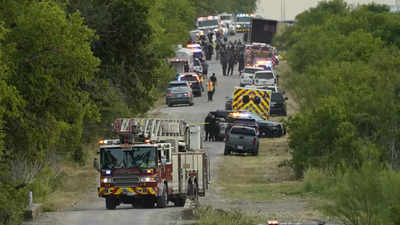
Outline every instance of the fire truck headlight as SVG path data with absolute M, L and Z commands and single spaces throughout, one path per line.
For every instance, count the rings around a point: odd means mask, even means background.
M 112 178 L 110 177 L 106 177 L 102 179 L 102 183 L 112 183 Z
M 147 182 L 157 182 L 157 181 L 156 177 L 141 177 L 140 180 L 140 182 L 144 182 L 142 183 Z

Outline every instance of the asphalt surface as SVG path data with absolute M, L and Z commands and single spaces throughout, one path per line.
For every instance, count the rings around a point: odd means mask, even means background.
M 52 212 L 46 213 L 35 221 L 26 223 L 29 225 L 108 225 L 112 224 L 125 225 L 139 224 L 144 225 L 148 224 L 154 225 L 177 224 L 181 224 L 185 208 L 181 207 L 175 207 L 171 202 L 167 208 L 163 209 L 156 208 L 152 209 L 142 209 L 134 208 L 130 205 L 121 205 L 115 210 L 106 210 L 104 199 L 97 197 L 96 187 L 93 187 L 92 192 L 88 193 L 88 198 L 80 201 L 70 209 L 60 212 Z M 160 115 L 164 118 L 179 119 L 183 119 L 191 123 L 202 123 L 209 111 L 220 109 L 224 109 L 226 96 L 231 96 L 234 86 L 239 85 L 239 78 L 236 64 L 235 72 L 232 77 L 228 77 L 222 76 L 222 70 L 219 61 L 215 61 L 215 54 L 210 62 L 209 60 L 209 74 L 216 73 L 217 79 L 216 91 L 212 102 L 208 102 L 206 90 L 201 97 L 194 98 L 194 106 L 181 106 L 167 107 L 166 105 L 159 107 L 151 112 Z M 209 155 L 212 171 L 214 171 L 219 160 L 223 155 L 223 150 L 224 144 L 215 142 L 212 143 L 206 142 L 204 146 Z M 231 40 L 241 37 L 241 35 L 235 35 Z

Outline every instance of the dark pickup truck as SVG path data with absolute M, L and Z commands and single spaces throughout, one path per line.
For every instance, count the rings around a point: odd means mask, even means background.
M 238 125 L 233 125 L 228 131 L 226 136 L 225 143 L 224 155 L 228 155 L 232 152 L 245 153 L 250 153 L 255 156 L 258 155 L 259 147 L 258 131 L 253 127 L 244 126 Z

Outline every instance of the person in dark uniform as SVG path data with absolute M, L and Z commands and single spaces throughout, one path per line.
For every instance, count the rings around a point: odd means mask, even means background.
M 212 114 L 210 113 L 209 112 L 205 119 L 205 126 L 204 124 L 205 132 L 205 141 L 209 141 L 211 138 L 211 132 L 210 134 L 211 129 L 209 128 L 211 128 L 212 118 Z
M 220 50 L 220 62 L 222 66 L 223 77 L 224 76 L 226 76 L 227 63 L 228 63 L 226 48 L 223 45 L 222 48 Z
M 211 137 L 210 141 L 216 141 L 216 133 L 218 129 L 218 125 L 216 119 L 214 115 L 211 116 L 210 131 L 210 137 Z
M 235 60 L 235 50 L 233 46 L 231 46 L 228 51 L 228 68 L 227 75 L 230 76 L 228 75 L 232 76 L 234 68 Z

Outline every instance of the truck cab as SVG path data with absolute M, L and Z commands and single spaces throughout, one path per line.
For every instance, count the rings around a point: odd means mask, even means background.
M 100 157 L 100 186 L 98 190 L 99 196 L 106 198 L 106 209 L 115 209 L 120 203 L 135 204 L 140 204 L 150 208 L 156 203 L 158 207 L 166 207 L 167 201 L 166 197 L 168 192 L 166 183 L 172 178 L 171 154 L 170 144 L 154 144 L 114 145 L 116 144 L 106 145 L 102 144 L 100 147 L 99 153 Z
M 94 166 L 99 172 L 100 183 L 98 187 L 98 196 L 105 199 L 106 209 L 114 209 L 121 204 L 140 205 L 150 209 L 156 205 L 160 208 L 166 208 L 169 202 L 173 202 L 177 206 L 184 206 L 186 198 L 196 198 L 205 194 L 205 190 L 208 188 L 209 168 L 206 152 L 201 150 L 200 136 L 199 127 L 190 126 L 182 120 L 149 118 L 117 118 L 113 125 L 113 130 L 121 138 L 99 141 L 99 160 L 95 159 Z

